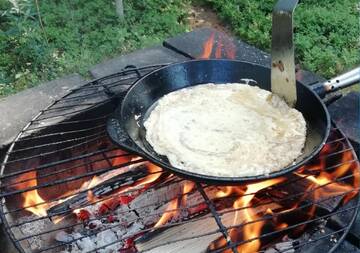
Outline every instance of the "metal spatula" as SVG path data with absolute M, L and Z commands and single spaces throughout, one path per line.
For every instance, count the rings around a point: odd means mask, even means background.
M 297 97 L 296 84 L 294 55 L 293 32 L 293 12 L 299 0 L 279 0 L 273 9 L 272 24 L 272 47 L 271 56 L 272 60 L 271 67 L 271 91 L 285 99 L 289 106 L 294 107 L 296 103 Z

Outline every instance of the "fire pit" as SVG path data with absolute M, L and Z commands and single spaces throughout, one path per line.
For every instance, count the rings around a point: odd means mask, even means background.
M 105 127 L 107 118 L 114 110 L 114 99 L 121 99 L 129 85 L 142 76 L 164 65 L 154 65 L 138 68 L 132 66 L 116 74 L 95 80 L 71 92 L 42 111 L 21 131 L 9 148 L 1 168 L 1 205 L 0 212 L 6 231 L 20 252 L 260 252 L 318 252 L 320 246 L 323 252 L 332 252 L 342 241 L 348 232 L 356 216 L 359 204 L 360 167 L 355 153 L 346 136 L 334 124 L 326 145 L 317 157 L 294 173 L 278 178 L 237 186 L 217 186 L 201 184 L 183 179 L 169 173 L 139 157 L 116 148 L 108 139 Z M 209 58 L 214 37 L 210 37 L 200 55 Z M 233 47 L 229 50 L 223 50 L 229 57 L 233 57 Z M 222 48 L 214 50 L 221 57 Z

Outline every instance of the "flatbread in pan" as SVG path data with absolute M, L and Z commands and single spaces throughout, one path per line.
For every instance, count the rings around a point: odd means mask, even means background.
M 282 99 L 268 91 L 246 84 L 230 83 L 228 84 L 203 84 L 179 90 L 168 94 L 161 98 L 144 123 L 146 130 L 146 139 L 157 153 L 166 156 L 174 167 L 189 171 L 207 175 L 237 177 L 265 175 L 283 168 L 292 163 L 302 152 L 306 137 L 306 121 L 300 112 L 288 106 Z

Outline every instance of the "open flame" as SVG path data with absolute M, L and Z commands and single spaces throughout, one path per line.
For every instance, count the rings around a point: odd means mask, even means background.
M 307 183 L 307 187 L 303 196 L 288 206 L 280 204 L 277 208 L 267 208 L 261 213 L 254 203 L 272 203 L 271 199 L 267 200 L 265 196 L 258 200 L 255 194 L 263 189 L 287 180 L 286 178 L 272 179 L 243 186 L 233 187 L 229 186 L 225 187 L 221 187 L 220 191 L 216 194 L 216 198 L 223 198 L 229 196 L 238 196 L 232 206 L 237 209 L 233 224 L 235 227 L 229 231 L 229 238 L 220 237 L 209 245 L 209 250 L 216 250 L 221 248 L 225 248 L 229 240 L 233 242 L 241 242 L 248 241 L 237 246 L 238 252 L 257 252 L 261 247 L 262 242 L 259 238 L 262 230 L 266 224 L 271 225 L 272 229 L 276 231 L 285 229 L 289 226 L 281 217 L 291 212 L 304 212 L 301 219 L 307 220 L 313 218 L 316 214 L 317 204 L 313 204 L 309 208 L 296 210 L 303 201 L 312 201 L 316 203 L 327 200 L 331 198 L 343 195 L 342 202 L 344 204 L 351 200 L 358 192 L 360 181 L 360 176 L 358 172 L 359 163 L 354 161 L 354 157 L 351 151 L 344 151 L 339 159 L 330 158 L 326 155 L 332 154 L 338 150 L 344 150 L 345 147 L 335 143 L 330 144 L 326 144 L 321 152 L 317 161 L 302 167 L 294 174 L 304 179 Z M 295 228 L 286 233 L 293 231 L 296 236 L 303 231 L 306 225 L 300 225 Z M 271 220 L 267 219 L 261 219 L 266 215 L 272 216 Z M 233 251 L 225 249 L 221 252 L 227 253 Z M 348 180 L 340 180 L 346 176 Z M 246 225 L 240 226 L 242 224 Z
M 257 209 L 257 205 L 269 200 L 267 195 L 262 190 L 286 181 L 286 177 L 271 179 L 239 186 L 230 186 L 218 187 L 219 191 L 215 195 L 216 200 L 231 196 L 230 203 L 236 210 L 230 220 L 233 226 L 229 231 L 229 238 L 222 237 L 212 242 L 209 248 L 215 250 L 225 246 L 229 242 L 246 242 L 237 246 L 238 252 L 256 252 L 264 246 L 259 238 L 262 232 L 267 230 L 269 225 L 273 231 L 283 230 L 292 224 L 284 221 L 283 216 L 295 210 L 304 201 L 310 200 L 316 202 L 343 194 L 342 203 L 347 203 L 358 193 L 357 189 L 360 185 L 360 176 L 357 169 L 359 165 L 351 151 L 335 143 L 325 145 L 317 160 L 300 168 L 295 174 L 308 184 L 304 195 L 290 204 L 282 203 L 271 206 L 266 204 L 262 209 Z M 83 184 L 77 191 L 87 191 L 87 200 L 91 203 L 98 201 L 105 204 L 110 210 L 114 210 L 120 202 L 127 203 L 147 189 L 152 185 L 165 178 L 161 168 L 148 162 L 140 163 L 146 167 L 148 174 L 144 177 L 129 185 L 124 186 L 111 193 L 110 198 L 106 200 L 98 199 L 90 189 L 105 181 L 130 169 L 136 170 L 138 167 L 114 169 L 108 173 L 95 176 Z M 20 194 L 23 199 L 22 206 L 28 211 L 38 216 L 46 216 L 48 210 L 52 203 L 47 203 L 40 195 L 37 189 L 30 190 L 38 185 L 36 170 L 21 174 L 13 183 L 16 189 L 23 190 L 31 188 L 27 191 Z M 158 220 L 153 227 L 157 228 L 182 216 L 182 207 L 187 205 L 188 195 L 194 188 L 195 184 L 189 181 L 182 181 L 182 194 L 171 200 Z M 304 220 L 310 219 L 316 215 L 318 205 L 314 204 L 302 211 L 306 213 Z M 142 158 L 134 157 L 121 157 L 112 160 L 114 167 L 130 161 L 135 161 Z M 346 150 L 342 153 L 333 161 L 327 157 L 338 150 Z M 121 193 L 125 193 L 134 189 L 138 192 L 133 195 L 125 196 L 117 196 Z M 72 210 L 78 217 L 85 214 L 82 209 Z M 219 55 L 226 46 L 220 44 L 220 49 L 216 48 L 215 54 Z M 207 47 L 212 50 L 215 36 L 210 41 Z M 295 229 L 302 232 L 307 225 L 301 225 Z M 344 182 L 340 178 L 345 176 L 353 176 Z M 271 219 L 262 219 L 265 215 Z M 66 196 L 76 192 L 65 193 Z
M 201 56 L 199 58 L 205 59 L 209 59 L 211 55 L 213 48 L 214 43 L 215 33 L 212 33 L 207 41 L 206 40 L 203 46 L 203 52 Z
M 135 188 L 143 187 L 147 188 L 149 186 L 159 178 L 162 174 L 162 169 L 159 167 L 149 162 L 144 162 L 148 171 L 148 175 L 141 179 L 128 186 L 122 187 L 111 193 L 114 194 L 118 194 L 130 191 Z M 95 186 L 99 185 L 105 181 L 110 179 L 124 172 L 123 168 L 119 168 L 108 173 L 104 176 L 99 177 L 95 176 L 89 181 L 85 182 L 80 189 L 79 191 L 88 190 L 87 196 L 89 202 L 94 202 L 98 200 L 93 194 L 91 190 Z M 117 164 L 124 163 L 123 159 L 116 158 L 113 163 L 113 166 L 116 166 Z M 135 157 L 130 160 L 134 161 L 142 159 L 141 157 Z
M 186 206 L 187 196 L 188 193 L 191 192 L 195 185 L 195 183 L 189 181 L 185 181 L 182 192 L 181 201 L 180 198 L 176 198 L 170 201 L 166 209 L 159 220 L 154 226 L 154 227 L 158 227 L 163 225 L 165 224 L 174 217 L 176 217 L 180 212 L 179 207 L 179 203 L 180 203 L 184 206 Z
M 32 190 L 21 193 L 21 195 L 24 200 L 23 204 L 22 205 L 26 210 L 38 216 L 45 216 L 47 215 L 47 211 L 48 205 L 44 200 L 39 194 L 37 189 Z M 13 182 L 15 183 L 15 188 L 18 190 L 22 190 L 30 188 L 35 187 L 37 186 L 36 171 L 29 171 L 29 172 L 22 174 L 16 178 L 17 179 Z
M 247 188 L 243 196 L 239 197 L 234 203 L 234 208 L 246 208 L 236 212 L 234 221 L 234 225 L 249 222 L 260 219 L 262 217 L 255 213 L 251 208 L 247 208 L 257 192 L 263 189 L 279 183 L 285 180 L 285 178 L 278 178 L 264 181 L 247 185 Z M 252 240 L 252 239 L 259 237 L 262 228 L 266 221 L 258 221 L 258 222 L 247 224 L 243 227 L 243 234 L 244 240 L 251 240 L 250 242 L 238 246 L 238 252 L 256 252 L 260 247 L 261 243 L 259 239 L 258 239 Z M 230 237 L 235 237 L 238 233 L 235 228 L 230 231 Z M 243 215 L 242 219 L 240 219 L 240 215 Z
M 326 155 L 331 153 L 331 148 L 328 143 L 321 152 L 318 164 L 314 166 L 307 168 L 304 166 L 297 171 L 295 174 L 308 180 L 311 184 L 308 190 L 313 189 L 313 195 L 312 199 L 316 201 L 321 201 L 322 199 L 326 199 L 343 194 L 345 194 L 343 202 L 346 203 L 356 195 L 358 191 L 353 189 L 358 189 L 360 184 L 360 176 L 357 172 L 357 168 L 358 164 L 353 162 L 348 161 L 353 161 L 354 157 L 351 151 L 345 151 L 342 155 L 340 163 L 340 166 L 338 166 L 333 170 L 329 171 L 325 170 L 326 166 Z M 344 176 L 350 172 L 352 174 L 353 180 L 353 185 L 347 184 L 341 181 L 335 181 Z M 307 174 L 310 172 L 314 173 L 312 172 L 317 171 L 317 175 Z
M 135 189 L 142 189 L 136 194 L 139 194 L 146 189 L 159 178 L 162 174 L 162 169 L 159 167 L 149 162 L 143 162 L 147 169 L 148 175 L 143 178 L 138 180 L 132 184 L 121 187 L 115 191 L 111 193 L 113 197 L 109 198 L 103 200 L 95 197 L 91 189 L 107 180 L 112 178 L 124 172 L 122 168 L 112 171 L 104 176 L 99 177 L 95 176 L 89 181 L 83 184 L 80 190 L 88 190 L 87 195 L 87 200 L 91 203 L 96 202 L 100 204 L 104 204 L 108 208 L 112 210 L 117 207 L 120 202 L 124 202 L 125 197 L 129 200 L 134 198 L 127 196 L 119 196 L 119 194 L 129 192 Z M 78 215 L 81 209 L 77 209 L 73 210 L 74 214 Z M 130 160 L 134 161 L 142 159 L 141 157 L 135 157 Z M 120 162 L 117 158 L 116 162 Z M 137 170 L 137 167 L 132 168 Z
M 176 198 L 169 202 L 169 203 L 166 209 L 163 214 L 159 220 L 154 226 L 154 227 L 158 227 L 163 225 L 167 223 L 170 219 L 177 215 L 178 212 L 179 200 Z
M 286 178 L 278 178 L 274 179 L 271 179 L 255 183 L 247 184 L 245 188 L 241 186 L 237 187 L 228 186 L 222 189 L 218 192 L 216 197 L 221 198 L 235 194 L 239 197 L 234 201 L 233 206 L 236 210 L 233 225 L 236 226 L 243 224 L 243 226 L 232 228 L 229 232 L 230 239 L 234 242 L 239 241 L 239 235 L 242 235 L 242 240 L 245 241 L 249 240 L 249 242 L 240 245 L 236 248 L 240 252 L 256 252 L 260 248 L 261 244 L 260 240 L 255 238 L 259 237 L 262 229 L 266 222 L 264 221 L 259 221 L 262 215 L 258 214 L 251 205 L 252 200 L 255 198 L 256 193 L 266 188 L 284 181 Z M 216 249 L 225 246 L 227 241 L 222 237 L 210 245 L 210 249 Z M 272 213 L 272 209 L 268 208 L 264 213 Z
M 203 45 L 203 49 L 202 54 L 197 58 L 204 59 L 208 59 L 212 58 L 212 54 L 215 48 L 215 53 L 214 57 L 218 59 L 220 58 L 235 59 L 236 55 L 236 47 L 234 43 L 231 38 L 227 36 L 222 33 L 216 32 L 212 32 L 209 37 L 204 43 Z
M 136 186 L 150 186 L 150 184 L 156 181 L 162 174 L 162 169 L 159 167 L 149 162 L 147 162 L 147 166 L 149 174 L 149 175 L 142 179 L 138 181 L 134 184 L 134 188 Z

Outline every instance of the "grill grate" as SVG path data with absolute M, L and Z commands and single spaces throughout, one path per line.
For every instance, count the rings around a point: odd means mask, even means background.
M 158 169 L 150 171 L 148 163 L 144 159 L 135 160 L 134 155 L 118 150 L 108 139 L 105 128 L 107 117 L 113 112 L 115 104 L 112 100 L 121 98 L 132 83 L 142 76 L 162 66 L 155 65 L 139 68 L 131 66 L 116 74 L 93 81 L 79 88 L 73 90 L 66 96 L 56 101 L 38 114 L 19 134 L 11 145 L 1 165 L 1 205 L 0 214 L 8 234 L 20 252 L 56 252 L 73 247 L 86 238 L 98 235 L 105 231 L 125 230 L 121 222 L 103 225 L 64 242 L 48 240 L 61 231 L 68 231 L 85 227 L 83 221 L 52 223 L 58 217 L 71 216 L 75 209 L 85 209 L 119 197 L 141 193 L 134 201 L 142 196 L 149 196 L 153 193 L 164 191 L 164 195 L 138 204 L 128 203 L 123 211 L 121 208 L 87 219 L 86 224 L 108 218 L 112 214 L 133 217 L 126 222 L 134 224 L 142 221 L 143 228 L 118 236 L 115 240 L 93 247 L 87 252 L 97 252 L 108 247 L 138 237 L 135 244 L 138 250 L 169 247 L 176 249 L 176 245 L 185 242 L 189 244 L 210 237 L 220 245 L 208 248 L 210 252 L 239 252 L 239 247 L 253 243 L 260 239 L 263 247 L 257 251 L 269 253 L 270 241 L 280 243 L 285 233 L 292 234 L 306 226 L 307 238 L 302 233 L 291 239 L 291 243 L 276 252 L 302 251 L 326 241 L 330 252 L 344 239 L 353 222 L 359 207 L 358 197 L 354 198 L 359 188 L 359 164 L 354 151 L 346 137 L 334 125 L 331 136 L 320 155 L 303 168 L 280 182 L 257 192 L 245 192 L 241 197 L 254 196 L 250 204 L 236 208 L 231 206 L 240 194 L 219 197 L 215 195 L 220 191 L 225 191 L 224 187 L 195 183 L 193 189 L 184 194 L 183 189 L 190 182 Z M 81 188 L 84 182 L 90 180 L 95 176 L 100 177 L 106 173 L 112 173 L 129 167 L 133 168 L 122 175 L 117 175 L 116 181 L 135 179 L 131 182 L 153 175 L 158 177 L 155 181 L 142 187 L 129 187 L 125 190 L 89 202 L 87 199 L 89 190 L 95 193 L 114 189 L 115 180 L 87 188 Z M 200 232 L 164 240 L 161 234 L 181 228 L 194 228 L 199 224 L 214 224 L 205 227 Z M 341 170 L 345 171 L 322 185 L 304 188 L 294 186 L 309 185 L 309 180 L 326 172 L 330 174 Z M 238 224 L 229 223 L 226 219 L 251 210 L 261 210 L 262 215 L 249 221 L 246 220 Z M 314 215 L 279 228 L 267 228 L 280 219 L 290 220 L 292 216 L 306 216 L 312 207 L 316 207 Z M 248 239 L 240 234 L 248 227 L 258 223 L 265 224 L 259 236 Z M 178 217 L 156 227 L 145 225 L 144 220 L 157 221 L 164 213 L 172 214 L 176 212 Z M 342 185 L 342 190 L 317 200 L 309 197 L 327 190 L 330 185 Z M 25 207 L 21 206 L 24 194 L 36 192 L 45 200 L 32 202 Z M 47 208 L 47 213 L 40 216 L 31 215 L 26 209 L 39 209 L 45 205 L 54 205 L 55 207 Z M 269 206 L 275 206 L 281 210 L 274 214 L 266 213 Z M 324 231 L 320 232 L 315 227 L 326 223 Z M 192 200 L 193 204 L 184 201 L 185 197 Z M 177 206 L 169 208 L 175 199 Z M 288 208 L 295 200 L 299 204 Z M 43 229 L 29 229 L 41 225 Z M 238 236 L 233 236 L 234 231 L 240 231 Z M 172 188 L 176 195 L 168 194 Z M 246 189 L 245 184 L 238 189 Z M 340 201 L 347 204 L 339 206 Z M 329 243 L 336 239 L 337 243 Z

